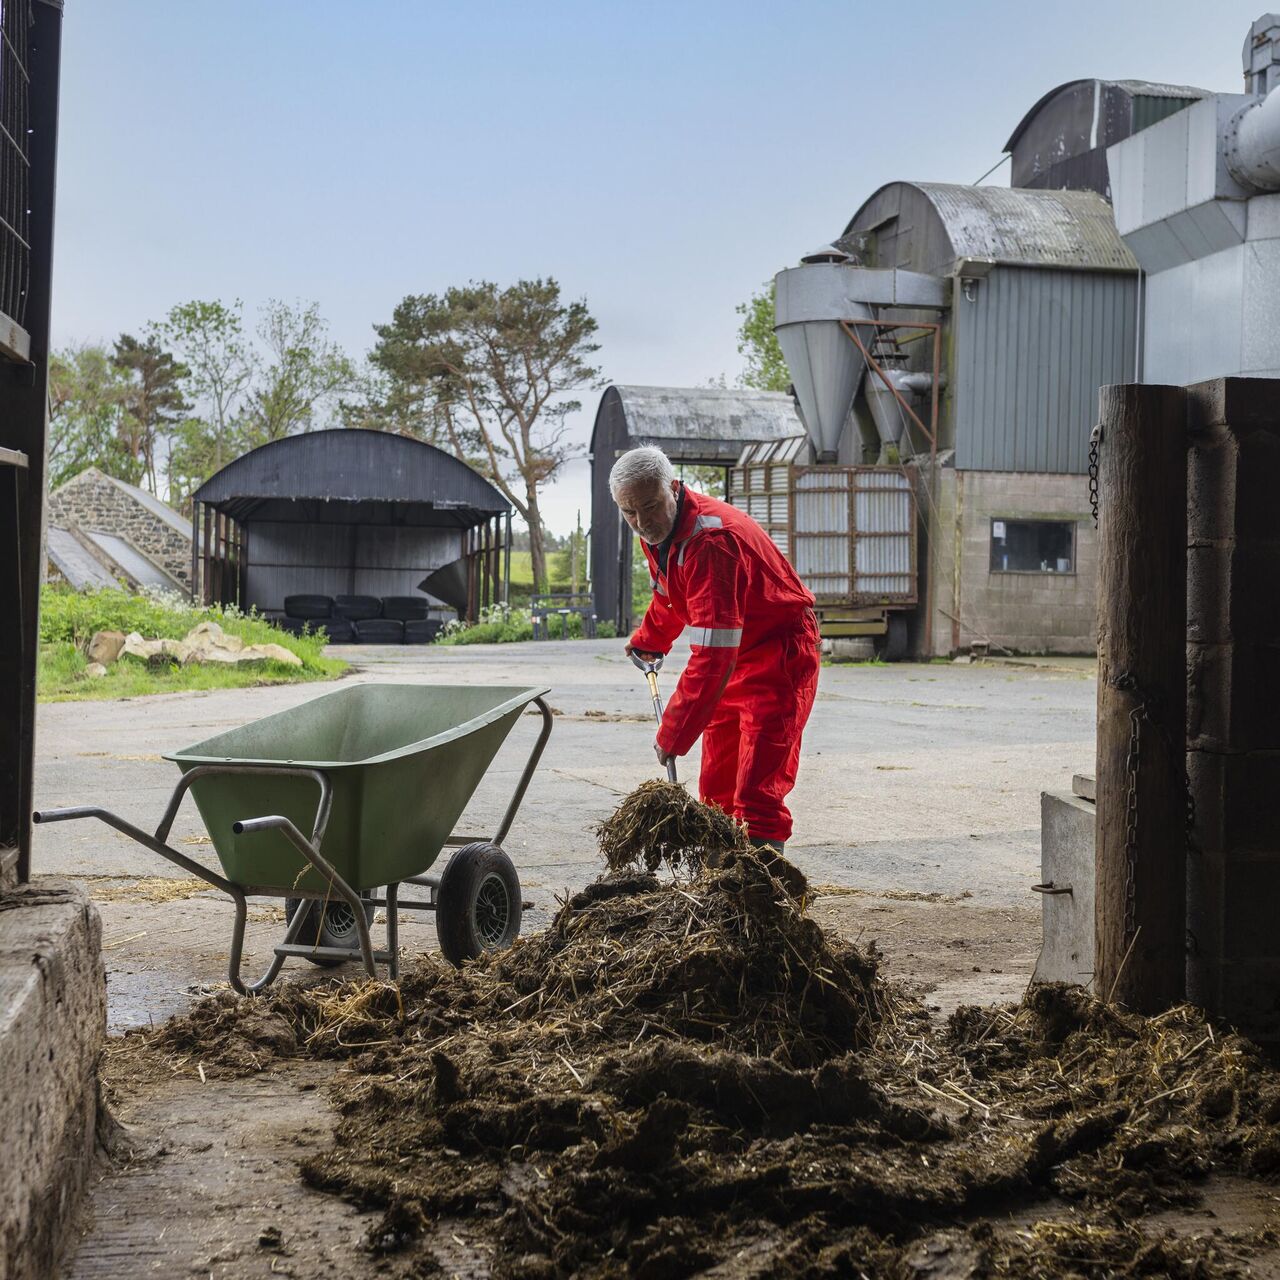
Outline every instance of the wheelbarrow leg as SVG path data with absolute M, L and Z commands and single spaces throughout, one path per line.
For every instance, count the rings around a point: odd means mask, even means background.
M 236 821 L 232 828 L 236 835 L 271 829 L 279 830 L 325 880 L 333 891 L 351 908 L 360 945 L 361 959 L 370 978 L 377 978 L 375 958 L 362 899 L 338 874 L 332 866 L 286 816 L 272 815 Z M 307 913 L 301 910 L 294 914 L 296 922 Z
M 386 923 L 389 959 L 388 964 L 391 981 L 398 981 L 399 975 L 398 910 L 398 898 L 399 882 L 386 885 Z
M 229 960 L 229 983 L 241 995 L 256 995 L 272 983 L 278 975 L 286 959 L 286 955 L 276 954 L 264 976 L 255 982 L 245 983 L 240 975 L 244 936 L 247 918 L 247 903 L 242 893 L 237 900 Z M 288 945 L 294 942 L 308 913 L 300 909 L 288 925 L 282 945 Z

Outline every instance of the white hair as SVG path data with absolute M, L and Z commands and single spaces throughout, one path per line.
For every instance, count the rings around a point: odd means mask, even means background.
M 609 482 L 611 494 L 616 495 L 619 490 L 632 488 L 636 486 L 660 485 L 669 486 L 675 478 L 675 472 L 670 460 L 660 449 L 652 446 L 643 446 L 628 451 L 618 458 L 610 471 Z

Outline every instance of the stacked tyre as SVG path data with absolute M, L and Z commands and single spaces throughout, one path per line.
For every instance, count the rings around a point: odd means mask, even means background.
M 404 640 L 404 623 L 398 620 L 383 618 L 360 619 L 353 623 L 356 639 L 360 644 L 402 644 Z

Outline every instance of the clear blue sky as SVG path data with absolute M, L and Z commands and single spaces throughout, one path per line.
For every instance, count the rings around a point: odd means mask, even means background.
M 938 3 L 712 0 L 441 3 L 411 0 L 66 0 L 56 256 L 55 337 L 58 342 L 111 339 L 192 298 L 242 298 L 250 309 L 269 297 L 318 301 L 336 339 L 360 357 L 400 297 L 474 279 L 554 275 L 570 296 L 584 296 L 600 323 L 600 362 L 609 381 L 689 386 L 739 374 L 734 306 L 799 254 L 836 234 L 871 191 L 895 178 L 971 182 L 992 165 L 1022 113 L 1052 86 L 1074 77 L 1142 77 L 1241 92 L 1240 47 L 1260 5 L 1223 0 Z M 547 503 L 547 523 L 563 533 L 589 504 L 585 461 L 570 466 Z M 597 397 L 589 392 L 575 433 L 586 442 Z

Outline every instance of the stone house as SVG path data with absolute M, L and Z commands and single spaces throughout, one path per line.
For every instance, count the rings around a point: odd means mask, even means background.
M 50 568 L 79 589 L 121 579 L 133 587 L 150 586 L 190 592 L 192 555 L 190 522 L 150 493 L 90 467 L 54 491 L 49 498 L 47 551 Z

